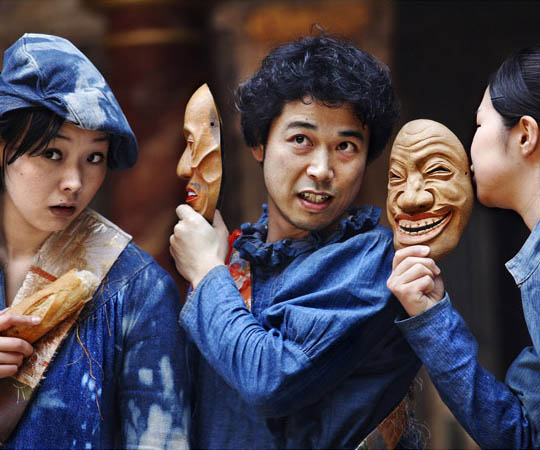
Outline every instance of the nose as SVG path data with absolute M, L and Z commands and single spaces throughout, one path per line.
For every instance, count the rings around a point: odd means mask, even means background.
M 404 212 L 411 214 L 428 210 L 432 207 L 434 200 L 432 193 L 426 190 L 424 181 L 421 176 L 409 176 L 406 183 L 404 190 L 398 198 L 397 203 L 400 209 Z
M 75 193 L 79 192 L 82 187 L 83 182 L 82 179 L 82 173 L 79 167 L 75 166 L 66 167 L 63 172 L 61 177 L 60 186 L 61 191 L 69 191 Z
M 307 175 L 311 178 L 317 181 L 327 181 L 331 180 L 334 176 L 334 171 L 332 167 L 332 161 L 328 151 L 322 147 L 318 149 L 314 149 L 311 153 L 311 158 L 308 165 L 307 170 Z
M 192 177 L 193 173 L 191 165 L 191 151 L 188 145 L 180 158 L 177 167 L 177 177 L 185 179 L 189 179 Z

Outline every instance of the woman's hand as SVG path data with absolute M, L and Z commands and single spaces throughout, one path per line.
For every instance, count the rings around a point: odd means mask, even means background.
M 426 246 L 417 245 L 404 248 L 397 251 L 394 257 L 393 264 L 393 271 L 387 282 L 388 287 L 401 303 L 406 311 L 411 317 L 420 314 L 433 306 L 443 298 L 444 292 L 444 286 L 440 270 L 433 259 L 428 257 L 430 249 Z
M 31 344 L 24 340 L 19 338 L 0 336 L 0 378 L 3 378 L 15 375 L 22 363 L 24 359 L 32 354 L 34 350 Z M 34 317 L 10 313 L 9 308 L 0 312 L 0 332 L 4 331 L 14 326 L 33 326 L 40 323 L 41 319 Z

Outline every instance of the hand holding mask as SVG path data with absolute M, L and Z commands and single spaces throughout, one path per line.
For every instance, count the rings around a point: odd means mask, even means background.
M 189 181 L 186 188 L 187 194 L 186 202 L 191 206 L 211 223 L 220 197 L 223 170 L 221 140 L 221 121 L 212 95 L 207 84 L 203 84 L 191 97 L 186 107 L 184 119 L 184 134 L 186 142 L 186 148 L 177 166 L 177 175 L 181 178 Z
M 394 246 L 396 250 L 411 245 L 427 245 L 431 248 L 430 257 L 438 261 L 456 247 L 471 214 L 473 203 L 473 194 L 468 159 L 461 142 L 446 126 L 434 121 L 421 119 L 409 122 L 402 127 L 395 139 L 391 152 L 388 184 L 387 209 L 387 216 L 394 234 Z

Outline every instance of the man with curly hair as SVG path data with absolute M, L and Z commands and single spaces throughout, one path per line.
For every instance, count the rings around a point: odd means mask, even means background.
M 276 48 L 265 58 L 259 71 L 237 89 L 237 101 L 245 140 L 262 169 L 268 199 L 258 223 L 244 224 L 229 256 L 227 230 L 218 211 L 211 226 L 187 204 L 177 207 L 179 220 L 171 237 L 171 248 L 178 270 L 193 286 L 180 317 L 194 344 L 189 360 L 194 374 L 195 405 L 193 410 L 192 445 L 197 448 L 355 448 L 402 400 L 420 364 L 392 322 L 401 308 L 386 287 L 393 254 L 392 233 L 378 224 L 380 211 L 374 206 L 353 207 L 367 164 L 379 154 L 387 142 L 398 115 L 388 70 L 370 55 L 341 40 L 326 36 L 310 36 Z

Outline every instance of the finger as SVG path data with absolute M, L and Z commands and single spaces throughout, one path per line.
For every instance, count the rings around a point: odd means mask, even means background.
M 394 268 L 392 274 L 398 276 L 399 276 L 406 272 L 416 265 L 420 265 L 424 266 L 430 270 L 434 275 L 439 275 L 441 271 L 433 259 L 429 258 L 426 258 L 410 256 L 401 261 L 401 263 Z
M 227 227 L 225 223 L 219 210 L 216 210 L 214 214 L 213 225 L 214 229 L 222 234 L 229 235 Z
M 0 331 L 3 331 L 11 327 L 16 326 L 34 326 L 40 323 L 41 321 L 40 317 L 28 316 L 19 314 L 15 314 L 8 312 L 0 315 Z
M 182 220 L 191 212 L 195 212 L 194 211 L 189 205 L 185 204 L 180 204 L 176 209 L 176 213 L 179 219 Z
M 405 258 L 413 256 L 420 257 L 426 257 L 429 255 L 430 249 L 428 246 L 420 245 L 411 246 L 405 247 L 396 251 L 393 261 L 393 269 L 402 262 Z
M 16 365 L 0 365 L 0 378 L 4 378 L 12 376 L 16 374 L 18 370 L 18 366 Z
M 26 356 L 26 355 L 16 352 L 4 352 L 0 351 L 0 365 L 13 365 L 20 366 Z
M 20 353 L 27 357 L 31 355 L 35 351 L 31 344 L 24 340 L 19 338 L 9 337 L 0 337 L 0 352 L 11 352 Z

